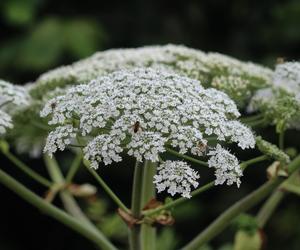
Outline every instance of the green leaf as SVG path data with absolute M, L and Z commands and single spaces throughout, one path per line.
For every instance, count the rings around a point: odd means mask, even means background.
M 63 32 L 62 23 L 58 19 L 54 18 L 50 18 L 43 21 L 38 25 L 24 42 L 17 60 L 17 64 L 21 67 L 28 70 L 42 70 L 54 65 L 58 60 L 63 52 L 64 46 Z
M 38 1 L 36 0 L 9 0 L 4 2 L 2 10 L 3 11 L 3 15 L 8 23 L 12 24 L 13 25 L 22 26 L 30 24 L 33 20 L 35 16 Z
M 77 58 L 81 58 L 90 55 L 101 48 L 106 39 L 105 33 L 102 27 L 97 23 L 93 21 L 89 20 L 80 19 L 71 20 L 66 22 L 64 26 L 65 44 L 67 50 L 73 55 Z

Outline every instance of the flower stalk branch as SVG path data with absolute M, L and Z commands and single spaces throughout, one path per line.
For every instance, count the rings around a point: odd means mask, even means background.
M 45 178 L 37 173 L 28 166 L 21 161 L 15 156 L 7 150 L 1 152 L 17 167 L 21 170 L 27 175 L 42 185 L 48 188 L 51 188 L 53 185 L 50 181 Z
M 55 219 L 78 233 L 95 243 L 95 244 L 99 249 L 108 250 L 117 250 L 117 248 L 110 243 L 108 239 L 99 231 L 95 231 L 89 226 L 75 218 L 66 213 L 60 209 L 42 199 L 10 176 L 0 169 L 0 183 L 1 183 L 22 198 L 45 214 Z
M 246 211 L 255 205 L 262 200 L 272 191 L 276 188 L 282 183 L 286 180 L 282 178 L 276 178 L 267 182 L 244 198 L 237 202 L 229 208 L 223 213 L 202 232 L 195 237 L 192 241 L 182 248 L 184 250 L 193 250 L 200 249 L 198 248 L 209 241 L 224 230 L 232 221 L 235 218 L 241 213 Z M 300 156 L 298 156 L 289 164 L 288 169 L 290 175 L 300 168 Z

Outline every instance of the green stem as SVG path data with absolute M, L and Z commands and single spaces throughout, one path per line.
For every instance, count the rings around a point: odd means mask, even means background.
M 60 197 L 66 210 L 67 211 L 76 218 L 81 220 L 83 222 L 90 226 L 93 230 L 98 230 L 91 222 L 83 212 L 72 195 L 70 193 L 68 190 L 61 190 L 60 193 Z M 47 168 L 50 176 L 54 183 L 59 185 L 62 186 L 66 184 L 65 180 L 59 167 L 57 162 L 54 157 L 54 155 L 51 159 L 48 155 L 44 155 L 44 161 Z
M 145 211 L 142 213 L 146 216 L 151 216 L 163 210 L 169 209 L 177 206 L 183 203 L 189 199 L 182 197 L 175 200 L 157 208 Z M 245 169 L 252 164 L 260 162 L 268 159 L 268 157 L 264 155 L 262 156 L 260 156 L 241 163 L 241 167 L 243 170 Z M 212 181 L 190 193 L 192 197 L 194 197 L 210 189 L 210 188 L 214 187 L 214 181 Z
M 206 166 L 207 168 L 208 164 L 208 163 L 194 158 L 186 155 L 181 154 L 174 150 L 169 148 L 165 149 L 168 150 L 166 151 L 178 157 L 189 161 L 200 165 L 202 166 Z
M 143 214 L 146 216 L 151 216 L 164 210 L 165 210 L 176 207 L 177 206 L 183 203 L 189 199 L 182 197 L 177 199 L 162 206 L 158 207 L 154 209 L 144 211 Z M 195 190 L 192 193 L 191 191 L 191 196 L 194 197 L 200 194 L 213 187 L 215 182 L 213 181 L 212 181 Z
M 284 150 L 284 143 L 285 131 L 284 130 L 280 132 L 279 135 L 279 148 L 282 150 Z
M 280 202 L 281 202 L 285 195 L 285 193 L 279 189 L 276 189 L 272 194 L 267 200 L 259 211 L 256 217 L 256 220 L 259 228 L 263 228 L 268 220 L 276 209 Z
M 132 192 L 131 211 L 133 217 L 138 219 L 141 217 L 142 213 L 142 190 L 143 170 L 143 166 L 140 166 L 140 163 L 137 161 L 135 166 L 134 173 Z M 141 226 L 139 225 L 133 225 L 130 231 L 130 249 L 133 250 L 141 250 Z
M 74 218 L 55 206 L 47 202 L 38 196 L 0 169 L 0 182 L 5 186 L 32 205 L 36 207 L 40 210 L 45 214 L 55 219 L 70 228 L 77 232 L 88 239 L 93 242 L 97 245 L 99 249 L 108 250 L 117 250 L 102 233 L 94 231 L 90 227 Z
M 263 155 L 258 157 L 242 162 L 240 165 L 243 170 L 247 168 L 249 166 L 256 163 L 264 161 L 269 159 L 269 157 L 265 155 Z
M 16 157 L 8 151 L 3 151 L 3 154 L 13 163 L 21 170 L 30 177 L 39 183 L 48 188 L 50 188 L 52 187 L 52 183 L 48 180 L 34 171 L 28 166 L 21 161 Z
M 76 155 L 67 174 L 66 179 L 66 183 L 72 183 L 73 179 L 79 168 L 81 164 L 82 160 L 82 155 L 80 154 L 76 154 Z
M 260 126 L 265 124 L 266 122 L 265 118 L 257 120 L 247 122 L 246 125 L 250 126 L 251 127 L 255 127 Z
M 240 121 L 243 123 L 251 122 L 257 120 L 262 120 L 260 119 L 264 117 L 263 114 L 258 114 L 256 115 L 255 115 L 243 117 L 240 118 Z
M 272 215 L 273 214 L 280 203 L 284 198 L 286 193 L 285 194 L 284 188 L 287 184 L 288 186 L 290 182 L 292 182 L 294 177 L 299 173 L 295 172 L 287 179 L 276 189 L 263 205 L 259 211 L 256 217 L 257 223 L 259 227 L 259 228 L 263 228 Z
M 155 189 L 153 181 L 153 178 L 156 172 L 157 163 L 154 163 L 150 161 L 145 161 L 143 168 L 144 172 L 143 174 L 142 199 L 142 207 L 144 207 L 151 199 L 155 198 Z M 156 248 L 155 244 L 156 242 L 156 228 L 150 225 L 146 224 L 142 224 L 141 233 L 141 249 L 144 250 L 155 250 Z
M 182 248 L 184 250 L 194 250 L 198 249 L 217 235 L 225 229 L 232 221 L 235 218 L 241 213 L 246 211 L 255 205 L 262 200 L 272 191 L 280 185 L 285 179 L 280 178 L 276 178 L 267 182 L 241 200 L 237 202 L 229 208 L 223 213 L 202 232 L 195 237 L 192 241 Z M 298 156 L 289 164 L 288 169 L 289 173 L 291 174 L 300 168 L 300 156 Z
M 117 205 L 119 207 L 127 213 L 130 213 L 130 211 L 118 197 L 110 188 L 98 174 L 94 169 L 89 166 L 86 166 L 86 168 L 93 176 L 105 191 L 109 196 Z

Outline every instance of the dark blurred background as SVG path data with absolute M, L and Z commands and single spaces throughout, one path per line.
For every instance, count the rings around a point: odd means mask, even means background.
M 277 57 L 283 57 L 289 60 L 297 60 L 300 56 L 300 0 L 272 0 L 260 1 L 256 0 L 240 1 L 211 0 L 201 1 L 152 1 L 148 0 L 116 1 L 112 0 L 108 1 L 32 0 L 0 0 L 0 78 L 19 84 L 35 80 L 41 73 L 63 64 L 67 64 L 90 55 L 94 52 L 110 48 L 131 47 L 169 43 L 180 44 L 206 51 L 215 51 L 233 56 L 243 60 L 250 60 L 273 67 Z M 43 215 L 1 186 L 0 227 L 0 250 L 65 250 L 94 249 L 93 245 L 55 221 Z M 259 167 L 247 171 L 242 187 L 238 190 L 234 187 L 219 187 L 182 207 L 175 213 L 177 221 L 176 232 L 179 236 L 174 238 L 174 230 L 165 231 L 164 241 L 179 242 L 170 249 L 176 249 L 194 235 L 233 202 L 255 188 L 265 180 L 264 171 L 258 170 Z M 266 249 L 278 250 L 285 249 L 296 250 L 300 249 L 300 228 L 297 224 L 300 219 L 300 200 L 291 194 L 280 207 L 266 228 L 268 240 Z M 104 169 L 104 178 L 112 184 L 117 193 L 123 194 L 128 204 L 132 172 L 127 168 Z M 31 182 L 1 157 L 1 168 L 3 168 L 40 194 L 45 192 Z M 232 242 L 234 232 L 232 228 L 227 230 L 212 243 L 213 249 L 226 249 L 226 243 Z M 112 221 L 111 213 L 115 208 L 100 191 L 100 199 L 108 210 L 100 216 L 107 218 L 108 224 Z M 40 162 L 23 158 L 41 173 L 46 173 Z M 82 172 L 77 179 L 78 182 L 91 181 L 86 173 Z M 299 146 L 294 139 L 294 132 L 289 132 L 288 139 L 295 146 Z M 203 173 L 202 181 L 207 182 L 211 175 Z M 276 140 L 271 132 L 266 131 L 271 140 Z M 122 240 L 116 241 L 122 248 Z M 160 250 L 166 250 L 167 247 L 160 246 Z M 250 155 L 244 155 L 245 160 Z M 64 156 L 61 161 L 67 161 Z M 83 205 L 89 207 L 86 201 Z M 112 229 L 106 230 L 112 234 Z

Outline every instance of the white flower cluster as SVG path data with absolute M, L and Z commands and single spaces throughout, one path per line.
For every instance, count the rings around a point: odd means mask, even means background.
M 296 92 L 297 90 L 297 94 L 300 94 L 300 62 L 285 62 L 287 63 L 279 64 L 277 65 L 273 76 L 273 83 L 275 87 L 283 88 L 284 89 L 292 93 Z
M 285 128 L 296 128 L 300 129 L 300 62 L 288 62 L 277 65 L 273 75 L 273 84 L 271 87 L 262 89 L 256 92 L 252 99 L 248 108 L 248 112 L 262 111 L 275 125 L 284 124 Z
M 0 134 L 5 134 L 7 129 L 13 127 L 11 116 L 12 113 L 15 112 L 17 106 L 21 106 L 28 105 L 29 103 L 29 96 L 25 88 L 13 85 L 13 84 L 0 80 Z
M 191 198 L 190 192 L 192 188 L 197 188 L 198 184 L 197 180 L 200 178 L 199 174 L 194 170 L 186 163 L 182 161 L 169 161 L 169 160 L 159 165 L 157 169 L 158 173 L 154 177 L 154 183 L 159 193 L 165 190 L 173 196 L 177 193 L 182 195 L 182 196 L 187 198 Z
M 95 78 L 122 69 L 130 69 L 138 67 L 150 67 L 156 69 L 161 69 L 195 79 L 200 80 L 204 86 L 209 87 L 213 81 L 216 88 L 225 92 L 239 104 L 244 104 L 246 100 L 248 101 L 250 93 L 269 84 L 272 72 L 270 69 L 248 62 L 242 62 L 231 57 L 216 53 L 205 53 L 201 51 L 177 45 L 167 45 L 163 46 L 153 46 L 131 49 L 116 49 L 99 52 L 84 60 L 77 62 L 72 65 L 61 67 L 44 74 L 37 81 L 35 87 L 31 91 L 41 97 L 45 91 L 44 88 L 53 89 L 58 86 L 62 87 L 68 84 L 78 84 L 86 83 Z
M 157 162 L 159 154 L 165 151 L 165 146 L 172 146 L 178 148 L 181 153 L 191 152 L 193 154 L 201 155 L 201 145 L 207 145 L 206 135 L 215 135 L 221 141 L 236 141 L 241 148 L 253 148 L 255 144 L 254 136 L 250 130 L 239 122 L 233 119 L 238 117 L 239 113 L 235 104 L 227 95 L 214 89 L 204 89 L 198 81 L 171 73 L 147 68 L 138 68 L 131 70 L 121 70 L 96 79 L 87 84 L 76 86 L 68 90 L 66 94 L 52 99 L 47 103 L 41 113 L 42 117 L 51 116 L 49 124 L 57 126 L 56 130 L 50 133 L 44 150 L 52 155 L 57 149 L 63 150 L 77 134 L 84 138 L 84 157 L 91 162 L 92 167 L 97 168 L 101 160 L 106 164 L 121 161 L 121 153 L 124 151 L 141 161 L 145 159 Z M 227 171 L 229 167 L 228 153 L 223 159 Z
M 212 157 L 208 160 L 209 167 L 217 169 L 215 171 L 216 180 L 215 183 L 217 185 L 222 184 L 226 182 L 228 184 L 226 185 L 231 185 L 235 182 L 239 188 L 241 182 L 239 178 L 243 175 L 241 169 L 239 165 L 238 159 L 227 150 L 223 148 L 222 147 L 221 145 L 217 144 L 216 148 L 212 150 L 207 154 Z
M 1 110 L 0 111 L 0 135 L 3 134 L 5 134 L 7 129 L 10 128 L 14 127 L 13 126 L 11 118 L 7 113 Z
M 62 151 L 65 149 L 66 145 L 69 145 L 76 136 L 76 128 L 69 124 L 68 124 L 64 126 L 55 127 L 57 128 L 55 130 L 50 132 L 49 136 L 47 138 L 45 149 L 43 150 L 51 155 L 59 149 Z

